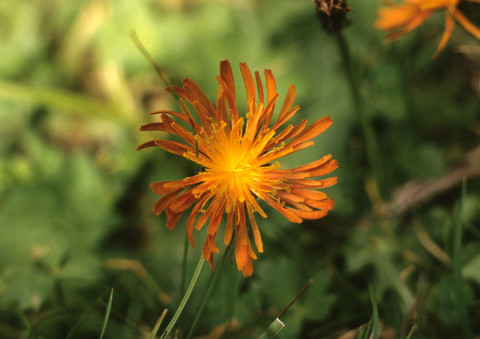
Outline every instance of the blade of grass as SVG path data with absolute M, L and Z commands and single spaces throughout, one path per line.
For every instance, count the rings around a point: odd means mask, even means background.
M 372 306 L 372 314 L 367 327 L 368 328 L 364 329 L 360 328 L 356 336 L 356 339 L 378 339 L 379 333 L 379 325 L 378 308 L 376 300 L 375 293 L 373 286 L 369 284 L 369 290 L 370 298 Z
M 372 305 L 372 316 L 371 320 L 372 326 L 372 331 L 371 336 L 372 334 L 372 339 L 377 339 L 379 335 L 379 319 L 378 308 L 374 289 L 372 285 L 369 286 L 370 297 Z
M 202 256 L 197 265 L 196 269 L 183 298 L 182 299 L 175 313 L 164 332 L 162 334 L 160 338 L 165 339 L 169 335 L 175 324 L 182 312 L 191 294 L 200 274 L 202 268 L 205 261 Z
M 84 323 L 87 318 L 87 317 L 94 309 L 97 305 L 98 304 L 98 300 L 96 300 L 86 309 L 82 313 L 78 318 L 78 320 L 70 330 L 65 337 L 65 339 L 70 339 L 73 335 L 76 330 Z
M 155 339 L 155 337 L 166 315 L 168 311 L 169 310 L 165 309 L 164 310 L 157 321 L 153 329 L 149 338 L 150 339 Z
M 37 336 L 34 331 L 28 318 L 25 314 L 24 312 L 19 309 L 17 309 L 17 313 L 19 318 L 21 322 L 28 334 L 28 338 L 37 338 Z
M 258 335 L 258 339 L 268 339 L 272 338 L 278 334 L 285 326 L 285 324 L 278 318 L 276 318 L 264 332 L 259 336 Z
M 114 289 L 112 288 L 107 306 L 107 307 L 103 323 L 100 339 L 102 339 L 106 329 L 110 314 L 113 300 L 113 293 Z
M 220 273 L 228 255 L 229 255 L 230 251 L 233 246 L 229 245 L 224 252 L 221 260 L 212 277 L 206 292 L 204 296 L 200 306 L 197 312 L 191 327 L 185 339 L 190 339 L 203 312 L 209 299 L 217 280 L 220 275 Z
M 277 317 L 264 332 L 258 336 L 258 339 L 263 339 L 272 338 L 285 327 L 285 325 L 279 318 L 284 315 L 287 310 L 298 300 L 313 283 L 313 279 L 310 279 L 303 287 L 301 290 L 291 302 L 281 311 Z
M 466 181 L 464 178 L 462 186 L 462 190 L 454 225 L 453 242 L 453 256 L 452 260 L 453 266 L 453 290 L 455 307 L 458 313 L 459 318 L 462 330 L 463 330 L 465 338 L 470 338 L 472 335 L 468 321 L 466 300 L 465 299 L 465 292 L 464 288 L 465 284 L 463 280 L 461 271 L 462 267 L 462 221 L 463 211 L 466 195 Z
M 417 325 L 415 323 L 411 328 L 406 338 L 404 339 L 411 339 L 412 336 L 417 329 Z

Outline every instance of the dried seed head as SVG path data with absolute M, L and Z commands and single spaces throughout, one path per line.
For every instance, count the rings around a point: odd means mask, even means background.
M 327 33 L 331 34 L 335 34 L 341 31 L 345 27 L 351 23 L 346 18 L 346 13 L 351 11 L 351 8 L 347 4 L 346 0 L 314 0 L 317 10 L 317 14 L 320 21 L 323 27 Z

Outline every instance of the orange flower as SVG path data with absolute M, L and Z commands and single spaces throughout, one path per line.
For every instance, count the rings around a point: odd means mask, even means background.
M 251 245 L 247 224 L 248 217 L 251 232 L 258 252 L 263 252 L 262 240 L 254 214 L 258 212 L 263 218 L 268 217 L 259 203 L 260 199 L 278 211 L 291 222 L 300 223 L 305 219 L 317 219 L 325 216 L 333 207 L 334 201 L 315 189 L 329 187 L 337 182 L 336 177 L 324 179 L 312 179 L 329 173 L 338 167 L 337 162 L 329 155 L 303 166 L 288 170 L 281 170 L 275 160 L 313 145 L 312 139 L 327 129 L 333 123 L 329 117 L 325 117 L 308 126 L 305 119 L 296 126 L 290 125 L 280 128 L 299 110 L 298 106 L 292 107 L 294 96 L 294 86 L 290 85 L 286 98 L 276 121 L 271 125 L 275 103 L 279 96 L 276 92 L 275 80 L 270 70 L 265 70 L 266 86 L 266 101 L 259 72 L 255 72 L 255 80 L 245 62 L 240 64 L 247 95 L 248 111 L 244 118 L 239 116 L 235 100 L 235 84 L 229 60 L 220 63 L 219 89 L 215 108 L 197 84 L 188 78 L 184 79 L 182 88 L 175 87 L 168 90 L 178 93 L 181 112 L 159 111 L 151 114 L 161 114 L 162 121 L 142 125 L 141 131 L 161 131 L 171 133 L 183 139 L 184 143 L 156 139 L 140 145 L 138 150 L 148 147 L 157 146 L 171 153 L 182 156 L 200 165 L 202 169 L 198 174 L 176 181 L 155 182 L 151 184 L 153 191 L 161 196 L 152 209 L 157 215 L 165 211 L 168 228 L 173 229 L 184 212 L 193 205 L 186 226 L 189 241 L 194 247 L 193 228 L 200 229 L 209 221 L 207 229 L 207 238 L 204 244 L 202 254 L 213 270 L 213 253 L 220 252 L 215 243 L 217 231 L 226 213 L 225 245 L 229 245 L 234 231 L 236 264 L 245 276 L 251 276 L 253 269 L 252 260 L 257 258 Z M 189 125 L 193 132 L 189 132 L 171 118 L 172 116 Z M 195 120 L 186 103 L 194 108 L 199 121 Z M 256 99 L 255 81 L 258 92 L 258 103 Z
M 480 40 L 480 29 L 468 20 L 462 12 L 458 9 L 458 5 L 462 0 L 406 0 L 404 4 L 387 3 L 387 7 L 380 8 L 377 13 L 379 17 L 375 23 L 375 28 L 390 32 L 387 36 L 387 41 L 392 41 L 413 30 L 419 26 L 431 16 L 435 11 L 445 10 L 445 28 L 434 58 L 442 51 L 452 34 L 454 26 L 454 19 L 458 22 L 469 32 Z M 480 0 L 464 0 L 467 1 L 480 3 Z

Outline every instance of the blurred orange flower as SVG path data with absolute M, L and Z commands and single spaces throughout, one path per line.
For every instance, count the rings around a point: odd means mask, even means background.
M 178 136 L 183 142 L 156 139 L 140 145 L 138 149 L 154 146 L 184 157 L 200 165 L 202 169 L 198 174 L 176 181 L 155 182 L 151 184 L 153 191 L 161 196 L 152 209 L 157 215 L 165 211 L 168 228 L 173 229 L 184 212 L 193 205 L 186 226 L 189 241 L 194 247 L 193 228 L 201 229 L 209 219 L 207 237 L 201 252 L 213 270 L 213 253 L 220 252 L 215 243 L 218 227 L 226 213 L 225 245 L 229 245 L 234 231 L 235 256 L 238 269 L 247 277 L 253 273 L 253 261 L 257 257 L 251 245 L 247 223 L 248 218 L 251 232 L 258 252 L 263 252 L 262 240 L 254 214 L 258 212 L 263 218 L 268 217 L 260 205 L 260 199 L 278 211 L 291 222 L 300 223 L 305 219 L 316 219 L 324 217 L 333 207 L 334 201 L 316 189 L 334 185 L 337 181 L 336 177 L 321 179 L 312 179 L 329 173 L 338 167 L 337 162 L 327 155 L 318 160 L 297 168 L 281 170 L 279 164 L 275 160 L 314 145 L 312 139 L 326 130 L 333 123 L 329 117 L 322 118 L 307 127 L 307 121 L 303 120 L 295 127 L 291 124 L 280 129 L 299 110 L 298 106 L 292 107 L 295 89 L 291 84 L 276 122 L 271 125 L 275 103 L 279 97 L 271 70 L 265 70 L 266 86 L 266 99 L 259 73 L 255 71 L 255 80 L 246 63 L 239 63 L 246 90 L 248 111 L 245 117 L 240 117 L 235 101 L 235 84 L 230 64 L 228 60 L 220 63 L 219 89 L 215 108 L 196 83 L 187 78 L 182 81 L 183 86 L 168 89 L 178 94 L 181 112 L 159 111 L 151 114 L 161 114 L 161 121 L 142 125 L 140 131 L 162 131 Z M 191 127 L 193 134 L 173 120 L 172 116 Z M 196 113 L 195 119 L 186 103 L 193 107 Z
M 454 26 L 454 20 L 461 24 L 465 29 L 480 40 L 480 29 L 467 19 L 463 13 L 457 7 L 462 0 L 405 0 L 404 4 L 387 3 L 385 7 L 380 8 L 377 13 L 379 17 L 375 23 L 375 27 L 378 29 L 391 32 L 387 35 L 387 41 L 392 41 L 413 30 L 419 26 L 435 12 L 444 10 L 445 14 L 445 28 L 434 58 L 442 51 L 452 34 Z M 464 1 L 475 2 L 480 3 L 480 0 L 463 0 Z

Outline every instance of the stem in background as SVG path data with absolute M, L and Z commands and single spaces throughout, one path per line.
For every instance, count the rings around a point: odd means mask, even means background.
M 188 237 L 189 236 L 185 235 L 184 247 L 182 263 L 182 271 L 180 287 L 180 295 L 182 295 L 185 293 L 186 275 L 187 268 L 188 248 L 189 248 Z
M 198 322 L 204 310 L 212 292 L 216 282 L 222 270 L 222 268 L 230 252 L 233 245 L 230 244 L 225 250 L 220 262 L 211 279 L 209 285 L 201 303 L 191 327 L 185 339 L 190 339 L 192 336 Z
M 451 290 L 451 297 L 454 302 L 453 306 L 456 310 L 459 325 L 460 325 L 465 338 L 473 338 L 468 319 L 467 299 L 465 293 L 465 287 L 466 283 L 462 276 L 462 218 L 464 213 L 464 209 L 466 197 L 466 181 L 464 178 L 462 185 L 462 190 L 457 212 L 456 214 L 453 233 L 453 252 L 452 256 L 453 270 L 453 284 L 450 286 Z
M 167 87 L 173 87 L 173 85 L 170 81 L 168 77 L 160 66 L 153 58 L 141 42 L 137 35 L 135 31 L 132 31 L 130 35 L 132 40 L 136 46 L 142 54 L 147 60 L 155 70 L 160 77 L 164 82 Z
M 342 58 L 344 68 L 348 81 L 354 108 L 360 121 L 362 131 L 364 135 L 366 146 L 367 155 L 372 174 L 374 185 L 373 189 L 369 189 L 369 194 L 375 206 L 381 206 L 382 202 L 380 187 L 382 187 L 382 181 L 381 164 L 378 147 L 373 130 L 368 120 L 363 101 L 360 94 L 358 81 L 353 68 L 350 50 L 349 49 L 344 37 L 340 31 L 335 34 L 338 45 Z
M 196 269 L 184 296 L 181 301 L 173 317 L 159 339 L 163 339 L 167 338 L 183 310 L 191 294 L 200 274 L 202 268 L 205 261 L 202 256 L 197 265 Z
M 279 318 L 297 301 L 313 283 L 313 279 L 310 279 L 303 287 L 301 290 L 293 300 L 278 314 L 277 318 Z

